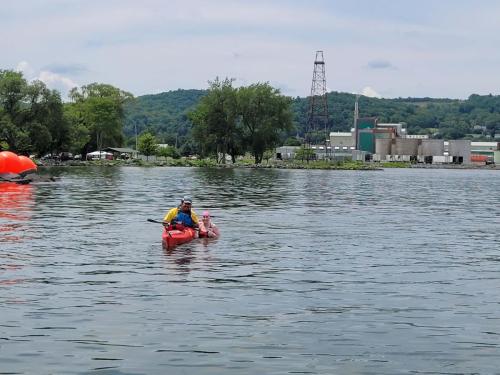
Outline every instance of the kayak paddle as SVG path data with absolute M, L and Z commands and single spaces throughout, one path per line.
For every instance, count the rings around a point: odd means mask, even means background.
M 155 220 L 153 219 L 149 219 L 148 217 L 147 221 L 149 222 L 161 224 L 163 225 L 168 224 L 167 222 Z

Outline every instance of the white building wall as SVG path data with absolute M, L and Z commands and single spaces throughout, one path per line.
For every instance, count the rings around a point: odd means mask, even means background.
M 333 148 L 338 147 L 341 151 L 344 147 L 348 147 L 348 149 L 355 146 L 355 141 L 353 133 L 347 132 L 331 132 L 330 135 L 330 146 Z

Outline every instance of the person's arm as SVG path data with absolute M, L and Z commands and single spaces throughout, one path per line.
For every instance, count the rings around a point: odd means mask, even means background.
M 197 228 L 199 227 L 199 219 L 196 213 L 192 210 L 191 211 L 191 217 L 193 221 L 194 227 Z
M 206 235 L 207 231 L 207 229 L 204 224 L 203 221 L 200 221 L 198 225 L 200 226 L 198 226 L 200 233 L 200 235 Z
M 168 212 L 165 216 L 163 220 L 164 222 L 171 223 L 172 221 L 176 216 L 178 212 L 178 209 L 176 208 L 172 208 L 172 209 L 168 211 Z
M 210 237 L 218 237 L 220 232 L 219 231 L 218 227 L 213 223 L 212 223 L 210 228 L 209 233 L 208 231 Z

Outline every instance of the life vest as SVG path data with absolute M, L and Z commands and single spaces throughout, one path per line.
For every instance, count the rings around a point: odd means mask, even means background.
M 175 218 L 174 219 L 175 222 L 179 222 L 186 226 L 191 227 L 192 227 L 195 225 L 191 216 L 191 212 L 188 214 L 185 213 L 179 210 Z

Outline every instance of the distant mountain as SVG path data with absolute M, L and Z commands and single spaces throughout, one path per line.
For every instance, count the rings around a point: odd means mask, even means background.
M 359 100 L 360 117 L 378 117 L 380 122 L 405 122 L 410 134 L 427 134 L 438 138 L 457 139 L 467 137 L 481 139 L 486 139 L 500 132 L 500 96 L 487 95 L 483 96 L 473 94 L 466 100 L 451 99 L 417 98 L 380 99 L 361 96 Z M 208 92 L 204 90 L 177 90 L 158 94 L 141 96 L 125 107 L 126 117 L 124 130 L 126 137 L 134 137 L 136 125 L 139 134 L 146 130 L 153 132 L 161 142 L 173 144 L 177 141 L 179 146 L 190 140 L 189 133 L 192 125 L 185 115 L 196 106 L 199 101 Z M 348 131 L 353 125 L 353 118 L 355 95 L 346 93 L 332 92 L 327 94 L 328 100 L 329 120 L 328 131 Z M 306 129 L 309 109 L 309 99 L 297 97 L 293 99 L 292 108 L 294 115 L 295 130 L 283 137 L 303 135 Z M 324 128 L 318 130 L 324 133 Z

